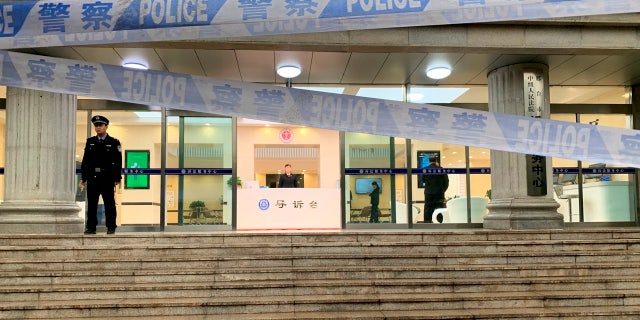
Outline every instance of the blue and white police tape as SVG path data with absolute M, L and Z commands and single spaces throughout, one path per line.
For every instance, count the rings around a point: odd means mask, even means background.
M 46 1 L 21 1 L 0 3 L 0 49 L 59 46 L 81 44 L 96 44 L 198 39 L 214 39 L 244 36 L 289 34 L 436 25 L 557 18 L 564 17 L 640 12 L 640 1 L 634 0 L 397 0 L 264 0 L 260 1 L 238 0 L 61 0 L 56 2 Z
M 538 155 L 640 167 L 640 131 L 574 123 L 424 104 L 417 104 L 256 84 L 214 79 L 204 77 L 158 71 L 133 70 L 111 65 L 104 65 L 12 52 L 0 51 L 0 85 L 88 96 L 98 98 L 195 111 L 219 115 L 240 117 L 335 130 L 401 137 Z

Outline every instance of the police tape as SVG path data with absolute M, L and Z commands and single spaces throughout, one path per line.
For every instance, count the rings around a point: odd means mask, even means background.
M 61 0 L 55 2 L 43 1 L 0 2 L 0 49 L 118 43 L 200 39 L 215 39 L 246 36 L 292 34 L 402 27 L 524 20 L 640 12 L 640 1 L 634 0 L 389 0 L 263 0 L 259 1 L 241 0 L 105 0 L 96 1 L 79 0 Z
M 111 65 L 97 64 L 12 52 L 0 51 L 0 85 L 87 96 L 97 98 L 187 110 L 232 117 L 239 117 L 334 130 L 400 137 L 537 155 L 640 167 L 640 131 L 590 125 L 425 104 L 419 104 L 311 91 L 299 89 L 215 79 L 191 75 L 149 70 L 133 70 Z

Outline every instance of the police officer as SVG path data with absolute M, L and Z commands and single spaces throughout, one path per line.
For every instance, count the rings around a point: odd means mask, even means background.
M 285 164 L 285 173 L 281 175 L 280 175 L 279 179 L 278 188 L 297 188 L 298 186 L 297 179 L 296 175 L 292 174 L 291 172 L 292 168 L 290 164 Z
M 105 116 L 97 115 L 91 118 L 95 131 L 97 135 L 87 139 L 81 166 L 81 172 L 80 189 L 87 185 L 87 199 L 88 203 L 86 227 L 83 234 L 95 234 L 97 222 L 97 209 L 99 197 L 102 196 L 105 210 L 105 219 L 107 230 L 107 234 L 114 234 L 116 229 L 116 220 L 115 187 L 121 182 L 122 160 L 121 145 L 119 140 L 108 135 L 107 132 L 109 121 Z

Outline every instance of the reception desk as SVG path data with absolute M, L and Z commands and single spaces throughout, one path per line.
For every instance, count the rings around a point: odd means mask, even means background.
M 598 181 L 583 184 L 583 188 L 584 222 L 632 221 L 632 212 L 631 208 L 634 208 L 631 184 L 627 181 Z M 572 221 L 576 222 L 579 212 L 578 185 L 564 185 L 562 198 L 558 200 L 561 204 L 561 210 L 567 207 L 562 206 L 562 202 L 571 201 Z M 568 210 L 564 213 L 568 214 Z
M 341 224 L 340 189 L 332 188 L 263 188 L 259 189 L 237 189 L 237 230 L 241 231 L 258 230 L 341 230 Z

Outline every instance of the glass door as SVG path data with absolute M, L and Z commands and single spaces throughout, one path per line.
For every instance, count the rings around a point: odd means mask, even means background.
M 346 210 L 345 221 L 348 227 L 356 227 L 365 225 L 390 224 L 406 224 L 408 220 L 408 209 L 406 203 L 406 144 L 404 139 L 397 139 L 390 137 L 348 132 L 344 134 L 345 158 L 345 206 Z
M 232 193 L 228 181 L 231 176 L 232 168 L 232 118 L 201 117 L 169 116 L 167 120 L 167 178 L 166 197 L 167 225 L 196 226 L 231 226 L 231 199 Z

